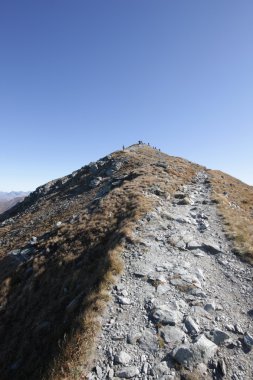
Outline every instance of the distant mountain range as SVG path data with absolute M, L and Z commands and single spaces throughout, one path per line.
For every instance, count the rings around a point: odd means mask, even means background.
M 0 213 L 1 213 L 9 209 L 19 202 L 23 200 L 28 194 L 29 196 L 29 192 L 18 191 L 4 192 L 0 191 Z

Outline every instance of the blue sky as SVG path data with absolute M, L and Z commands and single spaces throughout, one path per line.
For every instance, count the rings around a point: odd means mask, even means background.
M 252 185 L 253 179 L 253 0 L 245 0 L 37 0 L 1 0 L 0 9 L 0 190 L 30 190 L 50 180 L 64 175 L 125 145 L 129 145 L 141 139 L 154 145 L 169 154 L 183 157 L 198 163 L 227 172 Z

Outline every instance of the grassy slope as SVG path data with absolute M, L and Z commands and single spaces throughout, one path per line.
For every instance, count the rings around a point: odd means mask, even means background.
M 86 185 L 91 177 L 87 168 L 83 167 L 75 178 L 59 189 L 55 188 L 50 194 L 20 206 L 8 215 L 14 217 L 14 223 L 0 228 L 1 249 L 0 276 L 1 285 L 0 292 L 0 354 L 1 380 L 13 378 L 17 380 L 42 379 L 78 379 L 83 378 L 93 351 L 96 334 L 99 329 L 99 319 L 108 299 L 108 290 L 123 267 L 120 257 L 120 252 L 126 240 L 131 240 L 131 233 L 137 220 L 155 205 L 158 198 L 152 193 L 159 188 L 161 196 L 167 197 L 175 191 L 180 185 L 189 181 L 200 167 L 182 159 L 171 157 L 145 146 L 130 149 L 113 153 L 110 160 L 124 160 L 124 164 L 118 172 L 117 176 L 129 174 L 129 178 L 113 188 L 102 198 L 93 201 L 99 189 L 91 189 Z M 32 236 L 37 236 L 36 255 L 27 262 L 18 266 L 7 253 L 13 249 L 25 246 Z M 55 223 L 60 220 L 64 222 L 60 228 L 55 227 Z M 158 165 L 167 163 L 167 169 Z M 73 214 L 78 215 L 73 222 Z
M 228 237 L 232 240 L 235 252 L 241 255 L 245 259 L 253 263 L 253 187 L 246 184 L 226 174 L 219 171 L 214 171 L 210 170 L 211 180 L 213 191 L 213 199 L 217 202 L 219 211 L 224 223 L 224 227 Z

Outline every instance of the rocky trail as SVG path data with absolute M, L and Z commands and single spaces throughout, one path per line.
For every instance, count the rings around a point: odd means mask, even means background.
M 231 251 L 216 210 L 216 205 L 211 201 L 208 175 L 204 172 L 199 172 L 195 179 L 189 184 L 182 187 L 170 201 L 155 195 L 158 201 L 156 208 L 140 221 L 133 237 L 134 243 L 126 244 L 123 253 L 125 269 L 117 284 L 112 290 L 111 301 L 103 318 L 101 332 L 97 342 L 97 350 L 93 369 L 87 378 L 91 379 L 115 379 L 119 378 L 152 379 L 180 379 L 184 370 L 192 376 L 184 379 L 223 379 L 244 380 L 253 378 L 253 332 L 252 267 L 238 259 Z

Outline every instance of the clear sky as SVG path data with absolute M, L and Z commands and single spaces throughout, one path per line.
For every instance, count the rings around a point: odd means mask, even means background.
M 64 175 L 125 145 L 129 145 L 140 139 L 158 147 L 166 153 L 186 158 L 211 168 L 223 170 L 248 183 L 253 185 L 253 0 L 25 0 L 0 0 L 0 190 L 30 190 L 50 180 Z

